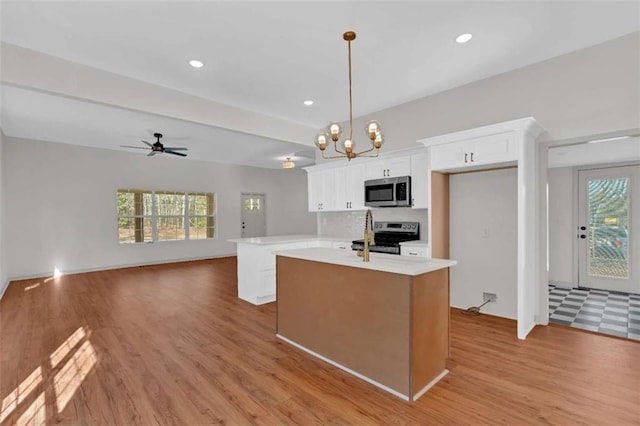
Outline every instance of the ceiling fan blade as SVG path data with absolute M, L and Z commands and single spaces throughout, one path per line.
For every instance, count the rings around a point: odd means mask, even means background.
M 179 151 L 181 150 L 185 151 L 189 149 L 185 147 L 164 147 L 165 150 Z
M 149 146 L 150 147 L 154 146 L 150 143 L 146 141 L 142 140 L 141 142 L 142 142 Z
M 148 155 L 147 153 L 147 156 L 154 156 L 156 153 L 156 151 L 150 151 Z
M 186 157 L 187 155 L 183 153 L 177 152 L 170 150 L 169 150 L 165 148 L 164 152 L 170 154 Z
M 130 146 L 120 145 L 120 147 L 130 148 L 137 149 L 141 149 L 148 150 L 148 148 L 144 147 L 134 146 Z

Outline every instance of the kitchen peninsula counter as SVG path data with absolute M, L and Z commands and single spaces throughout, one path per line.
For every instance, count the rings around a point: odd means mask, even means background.
M 371 262 L 364 262 L 352 252 L 321 248 L 304 248 L 300 249 L 276 251 L 277 315 L 277 337 L 317 357 L 405 400 L 414 401 L 447 374 L 445 362 L 449 354 L 449 268 L 457 263 L 451 260 L 408 257 L 371 253 Z

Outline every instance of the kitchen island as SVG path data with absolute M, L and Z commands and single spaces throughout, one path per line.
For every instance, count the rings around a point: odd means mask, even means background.
M 448 260 L 397 256 L 372 253 L 370 262 L 364 262 L 352 252 L 321 248 L 304 248 L 294 250 L 276 251 L 277 301 L 277 337 L 405 400 L 414 401 L 447 374 L 445 363 L 449 353 L 449 267 L 455 265 L 456 261 Z
M 276 263 L 274 251 L 315 247 L 332 248 L 351 251 L 351 241 L 349 240 L 313 235 L 284 235 L 280 236 L 258 237 L 231 239 L 227 241 L 237 244 L 238 297 L 252 304 L 259 305 L 276 301 Z

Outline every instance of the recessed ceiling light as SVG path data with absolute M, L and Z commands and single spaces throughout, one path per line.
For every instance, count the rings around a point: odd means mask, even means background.
M 306 100 L 303 102 L 305 106 L 310 106 L 314 104 L 314 101 L 312 100 Z
M 472 34 L 466 33 L 464 34 L 462 34 L 456 37 L 455 41 L 460 44 L 466 43 L 472 39 Z
M 190 60 L 189 63 L 192 67 L 196 68 L 200 68 L 204 66 L 204 63 L 198 60 Z

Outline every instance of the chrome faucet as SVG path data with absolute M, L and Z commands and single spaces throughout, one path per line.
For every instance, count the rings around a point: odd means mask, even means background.
M 364 238 L 364 250 L 358 250 L 357 254 L 359 257 L 363 257 L 363 262 L 370 262 L 370 256 L 369 245 L 375 245 L 374 233 L 373 228 L 373 222 L 371 208 L 366 213 L 365 219 Z

